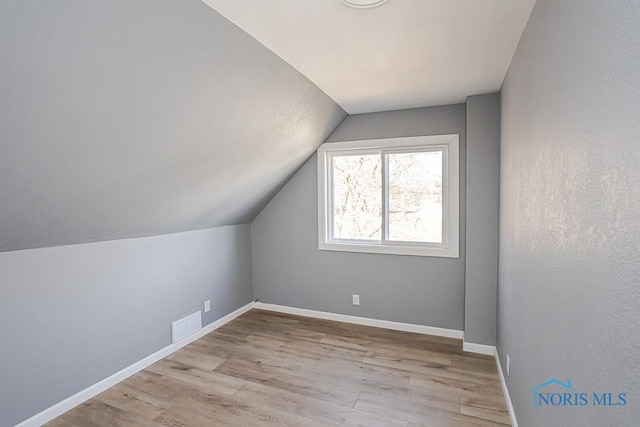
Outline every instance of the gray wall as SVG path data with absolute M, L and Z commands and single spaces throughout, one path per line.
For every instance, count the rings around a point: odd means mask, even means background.
M 254 297 L 264 302 L 359 316 L 462 330 L 464 310 L 465 199 L 466 144 L 465 105 L 456 105 L 349 116 L 328 139 L 330 141 L 456 133 L 460 133 L 461 207 L 460 259 L 319 251 L 317 235 L 317 201 L 316 156 L 312 157 L 264 209 L 252 223 L 252 244 Z M 356 307 L 350 303 L 353 292 L 361 295 L 361 305 Z
M 507 379 L 520 426 L 636 426 L 640 417 L 640 23 L 640 3 L 636 0 L 538 0 L 509 70 L 502 91 L 501 179 L 498 346 L 503 364 L 507 353 L 511 356 L 511 376 Z M 532 388 L 549 379 L 571 380 L 577 392 L 626 392 L 629 402 L 625 407 L 534 408 Z
M 499 94 L 489 94 L 468 97 L 466 105 L 467 117 L 467 193 L 465 295 L 465 341 L 492 346 L 496 344 L 497 292 L 498 264 L 498 236 L 499 214 L 500 162 L 500 101 Z
M 299 72 L 199 0 L 61 0 L 3 0 L 0 13 L 0 251 L 152 235 L 250 222 L 285 182 L 347 114 Z
M 209 298 L 213 304 L 211 312 L 203 314 L 203 323 L 207 324 L 252 301 L 250 225 L 240 225 L 151 237 L 0 253 L 0 363 L 0 426 L 14 425 L 170 344 L 170 323 L 203 308 L 203 302 Z

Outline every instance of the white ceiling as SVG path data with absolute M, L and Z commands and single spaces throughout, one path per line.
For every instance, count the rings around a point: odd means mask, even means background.
M 290 64 L 314 83 L 350 114 L 410 108 L 463 102 L 470 95 L 499 91 L 516 47 L 536 0 L 390 0 L 384 5 L 369 9 L 354 9 L 345 6 L 338 0 L 202 0 Z

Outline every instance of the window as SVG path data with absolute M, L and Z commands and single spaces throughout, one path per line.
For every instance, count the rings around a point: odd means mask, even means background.
M 319 249 L 326 250 L 446 257 L 458 258 L 459 232 L 459 172 L 458 135 L 439 135 L 414 137 L 326 143 L 318 149 Z

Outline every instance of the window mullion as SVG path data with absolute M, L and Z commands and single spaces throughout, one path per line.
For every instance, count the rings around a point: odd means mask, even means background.
M 389 192 L 388 161 L 388 156 L 385 152 L 381 152 L 381 163 L 382 195 L 382 235 L 381 239 L 383 243 L 387 242 L 389 233 L 388 231 L 389 227 Z
M 443 211 L 442 216 L 442 243 L 445 247 L 449 247 L 449 242 L 450 238 L 449 233 L 450 205 L 449 182 L 449 155 L 448 148 L 444 148 L 442 152 L 442 207 Z
M 325 194 L 327 201 L 325 205 L 325 210 L 328 221 L 327 221 L 325 233 L 327 234 L 327 240 L 331 241 L 335 239 L 334 231 L 335 225 L 335 209 L 334 202 L 335 204 L 334 189 L 334 158 L 333 154 L 328 154 L 327 159 L 328 166 L 326 169 L 327 186 Z

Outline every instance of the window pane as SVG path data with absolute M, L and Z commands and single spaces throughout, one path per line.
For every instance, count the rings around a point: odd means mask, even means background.
M 376 154 L 366 155 L 334 156 L 333 161 L 333 200 L 334 238 L 341 239 L 376 240 L 381 240 L 382 203 L 381 172 L 381 156 Z
M 431 151 L 427 152 L 388 154 L 389 196 L 389 240 L 397 241 L 442 243 L 442 217 L 443 213 L 442 198 L 442 151 Z

